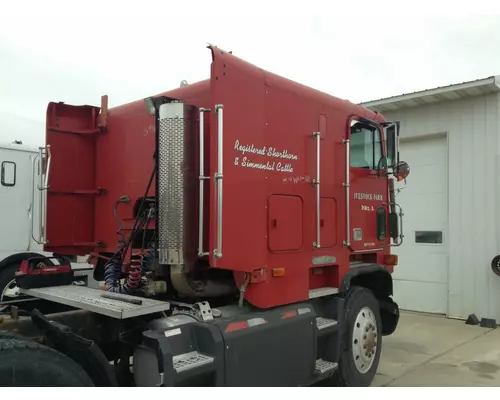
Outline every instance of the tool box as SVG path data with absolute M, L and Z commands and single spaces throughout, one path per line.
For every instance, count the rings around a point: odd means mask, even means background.
M 69 285 L 73 283 L 74 273 L 70 264 L 64 264 L 56 265 L 47 257 L 35 257 L 25 260 L 23 260 L 18 271 L 15 274 L 17 284 L 20 288 L 25 289 L 40 288 L 52 286 Z

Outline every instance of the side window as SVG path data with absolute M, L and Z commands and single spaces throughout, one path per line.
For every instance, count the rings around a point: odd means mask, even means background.
M 376 170 L 379 161 L 382 155 L 382 147 L 380 135 L 380 131 L 368 125 L 352 120 L 351 125 L 350 154 L 350 163 L 351 167 L 363 168 L 372 170 Z
M 16 165 L 14 162 L 8 161 L 3 161 L 1 165 L 0 180 L 2 186 L 10 187 L 15 186 L 16 182 Z
M 384 138 L 386 142 L 387 150 L 387 154 L 388 165 L 393 165 L 394 159 L 396 156 L 395 151 L 396 153 L 396 146 L 395 148 L 396 143 L 394 143 L 394 133 L 395 127 L 394 125 L 386 129 L 384 129 Z M 393 134 L 388 134 L 390 132 Z

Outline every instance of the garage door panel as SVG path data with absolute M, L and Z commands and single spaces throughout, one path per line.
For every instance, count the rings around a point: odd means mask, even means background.
M 446 183 L 446 174 L 442 170 L 443 167 L 430 166 L 418 167 L 409 163 L 410 167 L 410 174 L 408 178 L 408 185 L 412 185 L 420 188 L 426 193 L 440 193 L 442 194 L 447 192 L 446 187 L 442 186 L 445 181 Z M 407 190 L 409 186 L 401 191 L 401 194 Z
M 437 210 L 430 210 L 424 204 L 418 207 L 410 208 L 406 206 L 402 205 L 404 214 L 404 218 L 403 225 L 404 223 L 405 237 L 407 231 L 409 233 L 415 231 L 429 230 L 431 231 L 437 229 L 444 230 L 447 225 L 446 215 L 445 217 Z M 420 214 L 420 218 L 406 218 L 411 212 L 416 212 Z M 410 226 L 412 230 L 410 232 Z
M 413 223 L 419 221 L 423 224 L 439 222 L 439 225 L 447 224 L 447 214 L 446 210 L 447 202 L 447 196 L 443 194 L 431 194 L 427 195 L 419 194 L 415 194 L 412 199 L 397 198 L 397 200 L 402 207 L 405 215 L 404 222 L 409 222 Z
M 441 232 L 442 239 L 441 242 L 429 242 L 432 243 L 438 243 L 443 244 L 447 241 L 446 226 L 447 226 L 446 221 L 436 219 L 433 221 L 424 221 L 416 219 L 415 220 L 407 219 L 405 213 L 404 220 L 404 231 L 405 241 L 412 241 L 416 244 L 426 243 L 427 242 L 416 239 L 419 234 L 421 238 L 422 233 L 428 232 L 430 234 L 433 232 Z M 445 251 L 447 252 L 447 248 Z
M 447 232 L 448 221 L 447 174 L 447 157 L 446 137 L 430 138 L 415 141 L 402 141 L 400 147 L 401 158 L 410 164 L 410 173 L 405 188 L 397 195 L 396 200 L 404 210 L 403 231 L 405 236 L 403 244 L 393 250 L 399 257 L 399 264 L 394 271 L 394 297 L 403 309 L 425 312 L 447 313 L 448 293 L 448 259 Z
M 406 153 L 404 159 L 406 162 L 410 163 L 419 169 L 428 168 L 437 168 L 438 171 L 446 167 L 447 164 L 445 159 L 439 158 L 432 159 L 432 154 L 425 153 L 425 158 L 422 158 L 420 154 L 414 149 L 411 149 L 411 151 Z M 438 151 L 441 153 L 441 150 Z
M 400 308 L 404 310 L 443 314 L 447 314 L 447 284 L 435 283 L 418 282 L 402 280 L 394 280 L 394 297 Z
M 437 137 L 418 140 L 400 140 L 400 149 L 406 149 L 403 159 L 413 162 L 415 166 L 424 165 L 431 163 L 436 164 L 447 165 L 446 138 L 442 136 L 441 137 Z
M 394 279 L 399 279 L 419 282 L 438 283 L 447 284 L 448 280 L 448 272 L 446 267 L 448 263 L 448 255 L 441 252 L 432 252 L 432 250 L 427 251 L 422 248 L 422 253 L 418 260 L 412 260 L 402 255 L 399 260 L 399 264 L 395 269 L 393 276 Z

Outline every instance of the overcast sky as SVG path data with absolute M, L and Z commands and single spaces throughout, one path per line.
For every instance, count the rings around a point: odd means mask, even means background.
M 192 83 L 209 77 L 210 53 L 204 46 L 210 42 L 258 66 L 336 96 L 358 102 L 500 74 L 500 15 L 472 15 L 467 17 L 441 12 L 447 8 L 436 9 L 435 16 L 423 16 L 413 12 L 411 17 L 365 13 L 323 11 L 323 6 L 313 1 L 305 12 L 295 10 L 295 15 L 288 16 L 275 7 L 272 11 L 278 16 L 262 12 L 266 3 L 251 2 L 253 14 L 244 16 L 233 9 L 231 16 L 220 1 L 186 2 L 182 9 L 165 0 L 161 2 L 143 1 L 125 15 L 108 5 L 82 2 L 80 11 L 59 8 L 47 9 L 47 1 L 39 1 L 40 11 L 28 2 L 20 2 L 18 9 L 0 13 L 0 141 L 22 140 L 26 143 L 38 145 L 44 141 L 43 123 L 47 104 L 50 100 L 75 104 L 99 104 L 101 94 L 108 94 L 111 107 L 179 86 L 182 79 Z M 73 16 L 63 16 L 62 12 L 70 12 Z

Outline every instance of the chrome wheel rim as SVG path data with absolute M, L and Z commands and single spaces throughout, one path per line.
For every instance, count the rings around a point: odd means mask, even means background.
M 377 325 L 374 313 L 370 308 L 364 307 L 359 312 L 354 323 L 352 339 L 352 352 L 354 363 L 358 371 L 363 374 L 369 371 L 374 361 L 377 350 L 377 343 L 378 339 Z
M 20 290 L 16 283 L 15 279 L 13 279 L 5 286 L 0 294 L 0 302 L 14 299 L 20 297 Z

